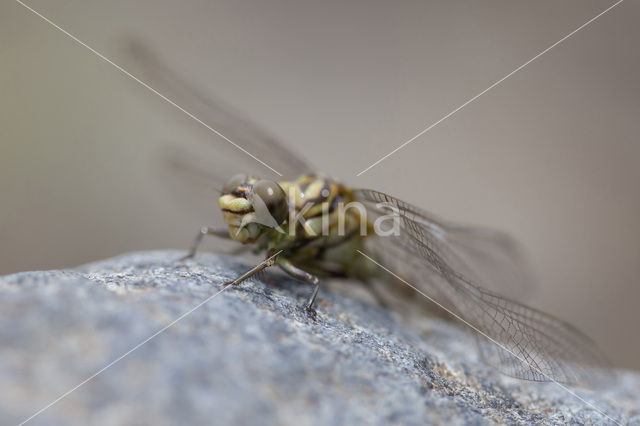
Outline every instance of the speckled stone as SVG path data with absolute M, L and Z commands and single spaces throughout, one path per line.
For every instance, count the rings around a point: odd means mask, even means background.
M 339 289 L 321 289 L 316 316 L 301 308 L 311 288 L 275 273 L 227 290 L 212 298 L 222 283 L 248 268 L 233 257 L 201 254 L 185 263 L 177 262 L 182 253 L 165 251 L 128 254 L 66 271 L 24 272 L 0 278 L 0 418 L 2 424 L 19 424 L 189 311 L 193 311 L 29 421 L 33 425 L 308 424 L 610 424 L 614 422 L 558 385 L 521 381 L 503 376 L 478 360 L 474 337 L 456 325 L 434 317 L 409 326 L 396 315 L 368 301 L 347 294 Z M 617 382 L 607 389 L 588 390 L 570 387 L 571 391 L 623 424 L 640 424 L 640 375 L 630 372 L 619 372 Z

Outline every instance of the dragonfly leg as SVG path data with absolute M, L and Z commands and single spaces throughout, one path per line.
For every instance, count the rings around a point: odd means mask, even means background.
M 277 253 L 272 253 L 264 260 L 257 265 L 234 280 L 224 283 L 223 286 L 226 287 L 230 285 L 237 285 L 261 271 L 266 268 L 274 265 L 280 252 L 275 252 Z
M 220 227 L 202 227 L 199 231 L 193 242 L 188 254 L 180 259 L 183 260 L 194 257 L 199 246 L 202 240 L 205 235 L 212 235 L 228 239 L 230 238 L 228 228 Z
M 313 305 L 315 301 L 319 288 L 319 278 L 299 268 L 294 265 L 287 259 L 283 258 L 279 258 L 277 262 L 279 267 L 288 274 L 293 277 L 304 281 L 314 286 L 311 297 L 310 298 L 306 305 L 306 310 L 312 310 Z

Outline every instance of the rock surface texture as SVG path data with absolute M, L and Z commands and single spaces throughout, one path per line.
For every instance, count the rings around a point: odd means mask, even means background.
M 575 396 L 555 383 L 533 383 L 504 377 L 478 360 L 473 336 L 452 323 L 436 318 L 425 318 L 421 327 L 407 326 L 396 315 L 369 302 L 323 287 L 315 316 L 301 308 L 311 288 L 274 272 L 211 297 L 219 291 L 219 284 L 246 270 L 248 266 L 231 257 L 200 254 L 193 260 L 178 262 L 181 252 L 148 252 L 128 254 L 72 270 L 18 273 L 0 278 L 0 423 L 19 424 L 101 370 L 105 369 L 26 423 L 36 425 L 301 424 L 615 424 L 640 424 L 640 375 L 621 371 L 615 384 L 607 389 L 568 388 Z M 604 417 L 593 406 L 612 417 Z

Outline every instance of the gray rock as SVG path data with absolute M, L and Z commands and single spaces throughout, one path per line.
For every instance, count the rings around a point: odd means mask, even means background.
M 225 290 L 30 420 L 32 425 L 85 424 L 362 424 L 490 424 L 494 423 L 587 424 L 612 424 L 594 406 L 622 423 L 640 424 L 640 376 L 633 372 L 621 372 L 612 388 L 591 390 L 568 388 L 584 402 L 554 383 L 536 383 L 507 378 L 478 361 L 473 337 L 456 325 L 437 318 L 425 318 L 421 327 L 409 326 L 388 311 L 362 299 L 326 288 L 321 291 L 315 317 L 301 308 L 311 288 L 276 273 L 267 273 L 259 280 Z M 0 417 L 5 425 L 24 421 L 217 292 L 219 284 L 247 269 L 247 265 L 227 256 L 201 254 L 186 263 L 177 262 L 180 252 L 134 253 L 67 271 L 25 272 L 0 278 Z

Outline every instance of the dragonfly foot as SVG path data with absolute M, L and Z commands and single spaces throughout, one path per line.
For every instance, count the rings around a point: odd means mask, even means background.
M 307 304 L 305 304 L 304 307 L 302 307 L 303 310 L 310 318 L 315 320 L 317 315 L 317 313 L 314 307 Z

